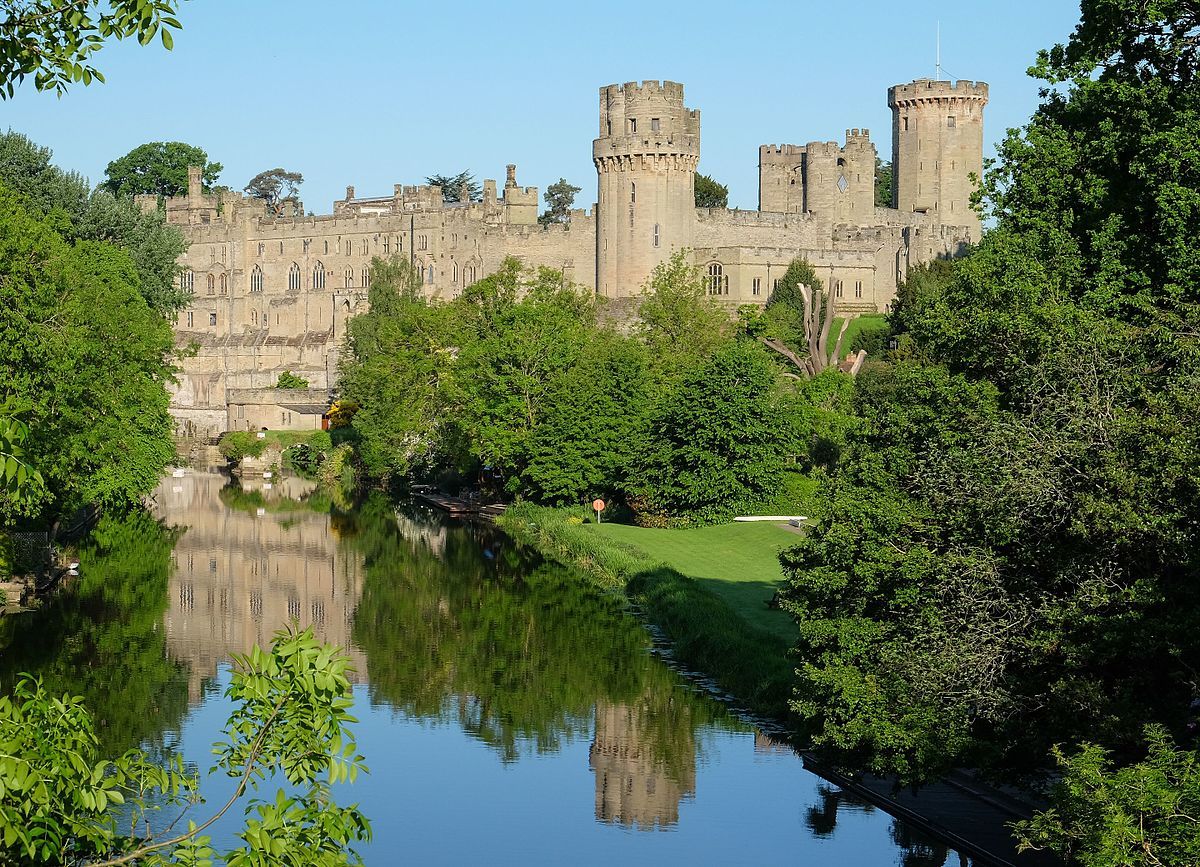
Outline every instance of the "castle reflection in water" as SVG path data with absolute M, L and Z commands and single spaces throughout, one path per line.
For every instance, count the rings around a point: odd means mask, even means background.
M 155 495 L 156 514 L 168 524 L 185 530 L 176 542 L 165 627 L 168 654 L 190 666 L 189 696 L 193 705 L 203 697 L 204 685 L 231 656 L 268 643 L 274 632 L 292 622 L 312 629 L 321 640 L 344 648 L 352 659 L 355 682 L 366 683 L 371 671 L 368 657 L 352 640 L 356 611 L 363 593 L 364 575 L 363 554 L 352 545 L 339 543 L 338 519 L 327 509 L 311 508 L 306 501 L 314 485 L 301 479 L 246 480 L 239 486 L 221 474 L 188 471 L 181 477 L 165 478 Z M 588 758 L 595 785 L 595 820 L 642 830 L 669 828 L 679 821 L 681 802 L 694 797 L 696 784 L 696 746 L 694 725 L 683 725 L 674 761 L 665 762 L 661 746 L 653 743 L 653 698 L 624 702 L 597 696 L 594 707 L 594 729 Z M 442 522 L 419 521 L 398 513 L 395 528 L 408 545 L 431 558 L 442 558 L 450 529 Z

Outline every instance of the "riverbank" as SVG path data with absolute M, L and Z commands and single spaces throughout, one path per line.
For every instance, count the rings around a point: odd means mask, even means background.
M 789 653 L 792 643 L 787 616 L 766 606 L 772 592 L 763 567 L 764 559 L 773 560 L 778 550 L 762 545 L 763 534 L 775 528 L 746 525 L 739 528 L 752 538 L 747 540 L 750 568 L 743 573 L 746 581 L 721 580 L 721 575 L 690 576 L 674 566 L 660 541 L 645 548 L 631 543 L 619 530 L 610 534 L 604 526 L 584 523 L 579 510 L 547 508 L 521 502 L 509 508 L 496 521 L 509 535 L 550 558 L 582 568 L 602 585 L 623 591 L 670 640 L 675 658 L 685 667 L 703 672 L 747 709 L 780 721 L 787 718 L 792 675 Z M 694 543 L 689 556 L 696 560 L 706 556 Z M 712 558 L 712 566 L 731 564 L 727 556 L 721 559 Z M 729 543 L 723 538 L 704 540 L 713 546 Z M 788 542 L 784 531 L 778 531 L 780 548 Z M 658 532 L 703 534 L 703 530 Z M 753 602 L 754 595 L 763 595 L 758 609 Z

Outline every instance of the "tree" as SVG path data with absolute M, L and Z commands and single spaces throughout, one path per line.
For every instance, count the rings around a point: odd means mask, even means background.
M 278 389 L 307 389 L 309 386 L 309 381 L 288 371 L 284 371 L 279 377 L 275 386 Z
M 894 172 L 892 163 L 876 157 L 874 184 L 874 203 L 876 207 L 885 208 L 893 207 L 892 189 Z
M 206 152 L 201 148 L 180 142 L 152 142 L 138 146 L 125 155 L 109 163 L 106 169 L 106 180 L 101 186 L 119 198 L 143 194 L 151 194 L 162 198 L 185 195 L 188 190 L 188 167 L 197 166 L 202 168 L 202 181 L 205 190 L 211 190 L 223 168 L 220 163 L 210 162 Z
M 696 207 L 711 208 L 719 208 L 723 209 L 728 207 L 728 187 L 719 183 L 709 176 L 697 173 L 695 177 L 695 186 L 694 190 Z
M 565 224 L 570 222 L 570 211 L 574 204 L 575 196 L 582 188 L 569 184 L 563 177 L 549 186 L 544 194 L 544 199 L 547 204 L 547 209 L 539 218 L 539 223 L 545 226 L 554 223 L 560 223 Z
M 644 454 L 640 459 L 629 497 L 641 523 L 695 524 L 724 522 L 742 510 L 751 509 L 777 486 L 783 465 L 782 440 L 774 425 L 775 377 L 773 366 L 763 350 L 750 341 L 728 341 L 701 364 L 687 370 L 677 388 L 658 406 L 651 419 Z
M 28 461 L 22 445 L 28 437 L 28 427 L 20 418 L 21 412 L 17 404 L 10 399 L 0 405 L 0 489 L 14 502 L 20 504 L 34 499 L 44 484 L 40 472 Z
M 842 361 L 841 352 L 843 340 L 848 328 L 848 320 L 837 322 L 836 335 L 832 331 L 835 321 L 836 301 L 832 293 L 824 292 L 812 266 L 806 260 L 797 258 L 793 261 L 770 295 L 765 315 L 767 335 L 762 338 L 765 345 L 788 360 L 806 378 L 814 377 L 827 368 L 837 367 Z M 866 354 L 860 351 L 845 369 L 852 375 L 858 373 Z M 834 339 L 833 347 L 828 344 L 831 335 Z M 793 347 L 802 347 L 798 355 Z
M 131 256 L 137 269 L 141 293 L 151 307 L 164 316 L 170 316 L 190 298 L 179 286 L 177 259 L 188 247 L 179 229 L 166 222 L 165 214 L 158 210 L 144 211 L 128 199 L 118 199 L 105 189 L 89 192 L 86 180 L 76 173 L 66 172 L 51 164 L 51 150 L 37 146 L 19 132 L 0 133 L 0 183 L 19 196 L 31 211 L 44 215 L 60 212 L 55 218 L 56 230 L 68 241 L 83 240 L 102 241 L 121 247 Z
M 462 171 L 455 175 L 449 175 L 439 174 L 426 177 L 427 184 L 440 187 L 442 192 L 443 200 L 450 203 L 482 201 L 482 189 L 470 171 Z
M 105 77 L 90 62 L 93 55 L 102 48 L 106 40 L 136 38 L 144 47 L 158 35 L 167 51 L 173 47 L 172 30 L 182 27 L 176 19 L 178 0 L 77 0 L 0 0 L 0 98 L 12 98 L 16 85 L 32 74 L 38 91 L 53 90 L 61 96 L 71 84 L 79 82 L 89 86 L 94 79 L 103 82 Z
M 655 268 L 643 289 L 635 331 L 647 346 L 658 369 L 666 373 L 679 371 L 695 360 L 706 357 L 724 338 L 730 327 L 729 317 L 708 295 L 699 268 L 690 264 L 685 253 L 679 251 Z
M 0 513 L 8 517 L 65 513 L 86 503 L 116 507 L 135 502 L 154 488 L 163 469 L 175 454 L 165 385 L 172 372 L 173 340 L 169 324 L 141 297 L 136 267 L 127 253 L 109 244 L 82 240 L 70 246 L 45 220 L 25 210 L 14 195 L 0 188 L 0 297 L 0 393 L 26 406 L 25 421 L 29 430 L 22 447 L 41 472 L 46 485 L 36 500 L 19 505 L 4 501 Z
M 245 865 L 266 863 L 361 864 L 352 845 L 370 838 L 370 824 L 356 807 L 342 808 L 331 800 L 331 783 L 353 779 L 366 770 L 351 733 L 349 660 L 343 652 L 322 645 L 308 631 L 276 633 L 269 651 L 255 646 L 248 655 L 236 657 L 228 694 L 236 704 L 226 725 L 227 739 L 214 747 L 218 767 L 238 782 L 233 794 L 211 818 L 201 824 L 189 820 L 186 831 L 130 836 L 120 830 L 132 817 L 132 828 L 148 827 L 147 815 L 162 808 L 184 808 L 198 801 L 198 777 L 187 772 L 179 756 L 162 766 L 139 749 L 111 759 L 100 752 L 92 717 L 78 698 L 51 696 L 31 677 L 18 681 L 12 695 L 0 697 L 0 742 L 5 743 L 5 763 L 0 769 L 0 827 L 5 828 L 0 853 L 20 864 L 53 863 L 114 867 L 122 863 L 211 865 L 215 853 L 203 832 L 249 792 L 256 792 L 271 771 L 283 775 L 291 790 L 279 789 L 272 800 L 248 804 L 239 846 L 223 856 L 224 863 Z
M 270 214 L 277 216 L 284 215 L 289 204 L 295 211 L 298 207 L 296 196 L 304 177 L 299 172 L 291 172 L 281 168 L 274 168 L 260 173 L 250 180 L 244 189 L 247 194 L 264 202 Z

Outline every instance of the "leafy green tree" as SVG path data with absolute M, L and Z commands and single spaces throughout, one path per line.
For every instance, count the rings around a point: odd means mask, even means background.
M 709 176 L 697 173 L 695 177 L 694 193 L 696 207 L 711 208 L 719 208 L 723 209 L 728 207 L 728 186 L 719 183 Z
M 876 157 L 874 184 L 874 203 L 876 207 L 885 208 L 893 208 L 893 182 L 894 172 L 892 163 Z
M 179 230 L 166 222 L 165 215 L 157 210 L 145 212 L 128 199 L 118 199 L 106 190 L 89 191 L 86 181 L 76 173 L 65 172 L 52 164 L 50 150 L 39 147 L 18 132 L 0 133 L 0 183 L 17 195 L 29 210 L 50 217 L 56 230 L 68 241 L 88 240 L 112 243 L 127 251 L 137 268 L 141 294 L 154 309 L 164 315 L 171 315 L 188 300 L 188 295 L 179 287 L 177 259 L 188 247 Z
M 774 423 L 776 377 L 773 365 L 763 349 L 748 341 L 730 341 L 715 351 L 707 361 L 688 370 L 677 387 L 654 412 L 649 424 L 649 432 L 629 499 L 642 523 L 717 523 L 728 519 L 741 510 L 751 509 L 772 492 L 780 478 L 783 461 L 783 443 Z
M 79 699 L 52 697 L 32 678 L 19 681 L 12 696 L 0 697 L 0 742 L 6 745 L 0 766 L 0 827 L 4 828 L 0 854 L 18 864 L 55 863 L 112 867 L 128 863 L 211 865 L 216 854 L 204 832 L 249 792 L 257 792 L 274 773 L 286 780 L 290 789 L 279 788 L 272 800 L 248 804 L 239 846 L 221 858 L 227 865 L 278 864 L 362 864 L 352 846 L 371 837 L 369 824 L 357 807 L 341 808 L 331 798 L 331 783 L 352 781 L 366 769 L 351 733 L 349 658 L 334 648 L 323 646 L 309 631 L 277 633 L 268 651 L 257 648 L 236 659 L 228 694 L 235 704 L 226 726 L 227 738 L 214 747 L 218 767 L 238 781 L 231 798 L 206 822 L 189 821 L 185 831 L 133 836 L 119 830 L 132 816 L 134 829 L 148 825 L 143 818 L 152 810 L 184 807 L 197 801 L 198 777 L 186 773 L 179 757 L 163 766 L 137 749 L 111 759 L 101 753 L 92 718 Z
M 426 177 L 426 183 L 432 186 L 437 186 L 441 188 L 443 200 L 450 203 L 482 201 L 482 189 L 470 171 L 462 171 L 455 175 L 436 174 Z
M 563 279 L 562 273 L 548 269 L 529 270 L 510 257 L 492 274 L 466 289 L 459 300 L 460 348 L 454 367 L 455 416 L 472 456 L 504 478 L 506 486 L 514 492 L 529 459 L 531 437 L 544 418 L 557 380 L 577 363 L 595 325 L 595 309 L 590 297 Z
M 448 389 L 457 348 L 452 305 L 429 305 L 422 295 L 421 275 L 403 256 L 389 260 L 373 259 L 369 291 L 369 311 L 350 320 L 347 327 L 347 353 L 343 356 L 340 385 L 343 398 L 359 405 L 351 425 L 360 439 L 357 449 L 368 471 L 376 477 L 419 472 L 443 461 L 456 465 L 459 451 L 451 431 Z
M 524 487 L 541 502 L 576 503 L 601 495 L 610 495 L 627 489 L 638 444 L 644 439 L 646 422 L 652 402 L 651 362 L 646 349 L 639 342 L 608 332 L 598 332 L 587 342 L 576 364 L 568 370 L 553 384 L 542 421 L 532 433 L 529 463 L 523 474 Z
M 574 204 L 576 194 L 580 192 L 581 188 L 570 184 L 563 177 L 549 186 L 544 194 L 544 199 L 547 205 L 547 210 L 539 216 L 539 223 L 546 225 L 557 223 L 565 224 L 570 222 L 570 212 Z
M 13 96 L 16 85 L 32 74 L 38 91 L 55 91 L 61 96 L 73 82 L 90 85 L 93 79 L 104 82 L 103 75 L 91 64 L 91 58 L 109 40 L 136 38 L 144 47 L 158 35 L 167 51 L 173 47 L 172 30 L 182 27 L 176 19 L 178 0 L 82 0 L 73 3 L 61 0 L 1 0 L 0 5 L 0 98 Z
M 1053 753 L 1062 776 L 1055 786 L 1055 806 L 1016 826 L 1022 849 L 1048 849 L 1084 867 L 1152 867 L 1200 863 L 1200 754 L 1180 748 L 1161 726 L 1147 726 L 1146 733 L 1149 749 L 1145 760 L 1116 768 L 1108 752 L 1094 744 L 1084 744 L 1078 753 L 1069 755 L 1056 746 Z
M 102 186 L 117 197 L 125 197 L 143 194 L 152 194 L 163 198 L 184 195 L 188 190 L 188 169 L 192 166 L 202 167 L 202 180 L 205 190 L 211 190 L 223 168 L 221 164 L 209 161 L 207 153 L 201 148 L 180 142 L 152 142 L 138 146 L 125 155 L 109 163 L 105 171 L 106 179 Z
M 690 263 L 685 253 L 680 250 L 655 268 L 643 289 L 643 297 L 638 309 L 636 332 L 650 350 L 651 356 L 663 371 L 677 371 L 710 354 L 724 339 L 731 326 L 729 317 L 708 295 L 699 268 Z
M 86 503 L 111 506 L 134 502 L 154 488 L 162 470 L 175 455 L 165 384 L 172 372 L 173 340 L 168 322 L 148 306 L 138 290 L 138 273 L 128 254 L 111 245 L 87 240 L 69 246 L 45 221 L 27 211 L 11 193 L 0 189 L 0 294 L 0 393 L 26 406 L 29 433 L 22 445 L 45 479 L 45 492 L 34 502 L 18 506 L 9 500 L 0 513 L 32 516 L 47 510 L 61 515 Z
M 302 174 L 279 168 L 262 171 L 249 181 L 243 190 L 246 194 L 263 202 L 271 215 L 281 216 L 287 213 L 290 205 L 291 210 L 299 210 L 297 196 L 300 186 L 303 182 Z
M 275 386 L 278 389 L 307 389 L 309 386 L 309 381 L 288 371 L 284 371 L 279 377 Z
M 28 426 L 20 419 L 21 413 L 15 402 L 9 400 L 0 405 L 0 488 L 13 503 L 22 503 L 33 499 L 44 484 L 40 472 L 30 464 L 22 446 L 28 436 Z

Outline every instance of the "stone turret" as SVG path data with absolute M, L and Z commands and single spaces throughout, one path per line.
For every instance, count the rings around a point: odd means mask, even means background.
M 694 185 L 700 153 L 700 113 L 685 107 L 683 86 L 675 82 L 644 81 L 600 88 L 600 134 L 593 144 L 593 158 L 598 173 L 597 294 L 615 298 L 637 294 L 655 266 L 667 259 L 676 250 L 692 247 L 696 215 Z
M 888 90 L 888 104 L 893 113 L 893 206 L 904 212 L 926 213 L 938 223 L 968 227 L 972 240 L 979 240 L 980 220 L 969 204 L 974 187 L 970 175 L 982 175 L 983 115 L 988 99 L 988 84 L 981 82 L 919 79 L 908 84 L 894 86 Z

